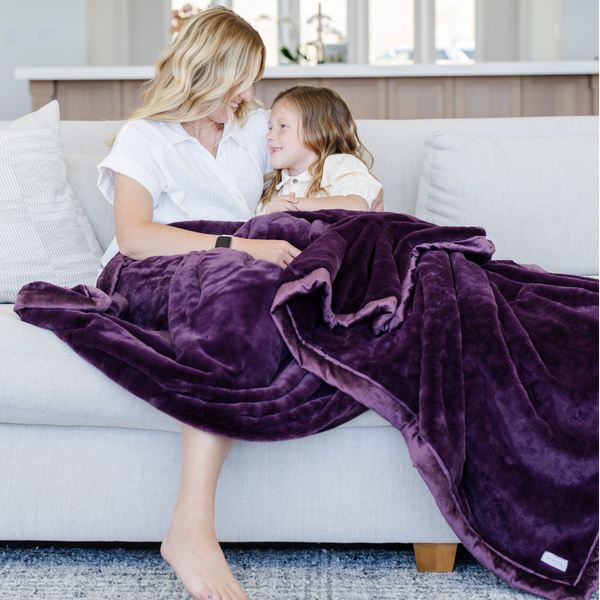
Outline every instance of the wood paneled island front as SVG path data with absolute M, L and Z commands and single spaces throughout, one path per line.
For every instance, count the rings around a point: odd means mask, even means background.
M 344 65 L 295 66 L 267 68 L 263 79 L 255 85 L 255 94 L 268 108 L 279 91 L 300 82 L 331 87 L 341 94 L 357 119 L 404 119 L 598 115 L 598 61 L 562 61 L 558 62 L 533 62 L 483 63 L 464 65 L 418 65 L 396 66 Z M 59 101 L 62 120 L 111 120 L 127 118 L 133 109 L 140 105 L 140 85 L 153 77 L 153 67 L 41 67 L 15 69 L 15 78 L 28 80 L 34 111 L 54 99 Z

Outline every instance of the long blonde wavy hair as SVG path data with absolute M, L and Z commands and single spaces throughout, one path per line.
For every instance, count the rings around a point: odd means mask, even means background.
M 312 178 L 306 192 L 306 197 L 315 197 L 320 191 L 324 191 L 321 185 L 325 160 L 331 154 L 351 154 L 371 168 L 373 164 L 373 156 L 362 144 L 358 135 L 355 121 L 346 103 L 336 92 L 326 87 L 317 87 L 301 84 L 280 92 L 273 101 L 272 108 L 279 102 L 285 102 L 288 109 L 297 113 L 300 118 L 302 130 L 302 144 L 313 151 L 317 157 L 308 170 Z M 282 169 L 277 169 L 265 175 L 265 188 L 260 202 L 264 206 L 277 193 L 277 186 L 282 180 Z M 368 157 L 368 164 L 364 157 Z
M 253 27 L 233 11 L 222 6 L 217 6 L 206 10 L 189 20 L 156 62 L 155 77 L 142 85 L 142 107 L 133 111 L 125 122 L 138 119 L 184 122 L 205 117 L 221 107 L 223 102 L 229 108 L 230 102 L 238 92 L 248 89 L 253 83 L 261 78 L 264 72 L 266 51 L 262 38 Z M 230 118 L 234 117 L 242 123 L 247 113 L 260 105 L 254 101 L 242 101 L 235 112 L 230 111 Z M 105 141 L 111 147 L 116 137 L 116 133 Z

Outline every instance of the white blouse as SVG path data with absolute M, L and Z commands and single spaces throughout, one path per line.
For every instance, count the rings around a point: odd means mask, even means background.
M 216 158 L 176 122 L 137 120 L 126 123 L 120 130 L 110 153 L 98 166 L 99 173 L 98 186 L 108 201 L 114 203 L 114 173 L 120 173 L 137 181 L 151 194 L 153 203 L 153 221 L 162 224 L 191 220 L 245 221 L 253 216 L 263 190 L 263 176 L 272 169 L 265 137 L 268 130 L 268 114 L 261 110 L 250 114 L 243 127 L 236 119 L 227 124 L 217 150 Z M 119 251 L 114 239 L 102 259 L 103 266 Z
M 346 154 L 336 154 L 328 156 L 325 160 L 321 186 L 326 191 L 320 190 L 316 197 L 356 195 L 362 197 L 367 203 L 369 209 L 382 188 L 381 184 L 370 174 L 366 165 L 356 157 Z M 277 187 L 279 195 L 286 195 L 295 192 L 296 198 L 305 198 L 312 176 L 306 171 L 296 176 L 290 176 L 287 169 L 282 169 L 282 180 Z M 264 214 L 266 206 L 258 209 L 259 214 Z

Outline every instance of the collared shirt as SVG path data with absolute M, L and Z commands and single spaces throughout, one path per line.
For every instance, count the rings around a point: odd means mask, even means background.
M 153 222 L 165 224 L 188 220 L 208 220 L 245 221 L 253 216 L 263 189 L 263 175 L 272 169 L 265 137 L 268 130 L 268 114 L 260 110 L 249 115 L 243 127 L 236 119 L 227 124 L 218 146 L 216 158 L 176 122 L 141 120 L 130 121 L 121 128 L 110 153 L 98 166 L 99 173 L 98 186 L 110 204 L 114 202 L 114 180 L 116 171 L 135 180 L 151 194 L 153 205 Z M 105 265 L 119 250 L 114 239 L 101 261 Z
M 346 154 L 336 154 L 328 156 L 325 160 L 321 185 L 322 189 L 314 197 L 343 196 L 356 195 L 362 197 L 367 203 L 369 209 L 382 188 L 381 184 L 370 174 L 366 165 L 356 157 Z M 282 169 L 282 181 L 277 185 L 278 195 L 286 195 L 294 192 L 297 198 L 305 198 L 310 183 L 312 178 L 308 170 L 296 176 L 290 176 L 288 169 Z M 264 214 L 267 206 L 258 209 L 260 214 Z

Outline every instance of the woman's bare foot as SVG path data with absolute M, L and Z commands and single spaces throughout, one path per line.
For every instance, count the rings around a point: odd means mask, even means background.
M 172 524 L 161 546 L 161 554 L 164 560 L 169 563 L 191 596 L 197 600 L 249 600 L 230 570 L 220 546 L 211 527 L 205 529 L 199 528 L 191 528 Z

